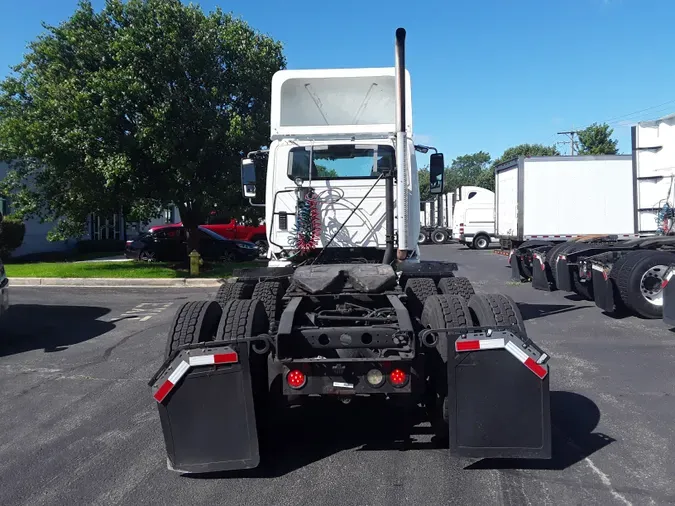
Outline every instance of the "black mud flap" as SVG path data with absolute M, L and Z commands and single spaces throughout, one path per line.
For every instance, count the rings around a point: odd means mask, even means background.
M 450 452 L 459 456 L 473 458 L 510 458 L 551 459 L 551 427 L 548 356 L 528 339 L 522 340 L 511 330 L 472 329 L 467 333 L 457 336 L 454 350 L 449 348 L 448 367 L 449 388 L 448 393 L 448 405 L 450 432 Z
M 608 269 L 600 265 L 593 263 L 592 266 L 592 277 L 594 301 L 597 307 L 609 313 L 613 312 L 615 308 L 614 291 L 613 281 L 610 276 Z
M 183 473 L 200 473 L 256 468 L 260 461 L 255 413 L 247 345 L 237 346 L 221 346 L 210 342 L 208 348 L 183 349 L 154 376 L 152 384 L 153 395 L 157 404 L 167 452 L 167 465 L 170 470 Z
M 532 286 L 536 289 L 546 291 L 552 291 L 554 285 L 548 264 L 544 261 L 543 256 L 539 253 L 535 252 L 533 255 L 532 270 L 533 274 L 532 279 Z
M 509 257 L 509 263 L 511 267 L 511 279 L 516 280 L 520 282 L 527 278 L 523 272 L 521 265 L 521 261 L 518 254 L 517 255 L 517 250 L 512 250 Z
M 675 274 L 675 267 L 671 267 L 664 277 L 665 286 L 663 289 L 663 321 L 668 325 L 675 326 L 675 281 L 671 282 L 673 274 Z
M 556 266 L 557 272 L 557 288 L 562 291 L 569 292 L 573 292 L 572 277 L 566 256 L 560 255 Z

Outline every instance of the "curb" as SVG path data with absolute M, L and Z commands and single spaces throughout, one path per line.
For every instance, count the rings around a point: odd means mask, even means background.
M 216 278 L 193 279 L 187 278 L 9 278 L 9 286 L 15 286 L 34 287 L 38 286 L 53 287 L 113 287 L 136 288 L 165 288 L 169 287 L 178 288 L 184 287 L 199 288 L 213 288 L 218 287 L 223 283 L 228 281 Z

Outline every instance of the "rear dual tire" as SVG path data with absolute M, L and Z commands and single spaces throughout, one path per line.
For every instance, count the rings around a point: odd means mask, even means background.
M 515 326 L 522 339 L 527 342 L 527 336 L 523 318 L 517 305 L 512 298 L 501 294 L 473 295 L 468 301 L 458 295 L 441 294 L 429 296 L 426 300 L 421 318 L 422 326 L 426 329 L 459 328 L 469 328 L 477 326 Z M 437 340 L 436 347 L 427 352 L 427 385 L 429 394 L 427 398 L 427 407 L 435 435 L 441 443 L 446 443 L 449 437 L 448 382 L 448 360 L 451 346 L 454 350 L 454 345 L 449 340 L 449 334 L 441 333 L 436 336 Z

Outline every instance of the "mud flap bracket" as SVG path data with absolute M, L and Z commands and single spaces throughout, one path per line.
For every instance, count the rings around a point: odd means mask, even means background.
M 167 454 L 167 467 L 171 470 L 183 473 L 200 473 L 255 468 L 260 462 L 257 430 L 249 360 L 249 346 L 247 342 L 242 345 L 226 342 L 209 342 L 207 347 L 184 347 L 169 361 L 163 365 L 151 381 L 152 392 L 158 408 Z

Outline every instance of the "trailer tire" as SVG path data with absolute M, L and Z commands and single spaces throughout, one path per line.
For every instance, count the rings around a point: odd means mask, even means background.
M 487 235 L 483 234 L 478 234 L 473 241 L 473 248 L 477 250 L 484 250 L 489 248 L 490 244 L 490 239 Z
M 438 294 L 438 289 L 432 278 L 411 278 L 406 281 L 405 290 L 404 290 L 408 300 L 407 307 L 412 317 L 419 317 L 421 316 L 426 299 L 430 296 Z
M 433 243 L 438 244 L 443 244 L 447 242 L 449 236 L 447 231 L 442 229 L 435 229 L 431 234 L 431 239 Z
M 282 304 L 282 299 L 285 293 L 284 287 L 281 281 L 276 281 L 268 280 L 256 284 L 252 294 L 251 298 L 261 300 L 264 306 L 270 323 L 279 321 Z
M 663 251 L 638 250 L 629 253 L 617 262 L 619 269 L 615 278 L 616 283 L 622 302 L 629 308 L 642 317 L 652 319 L 661 318 L 663 313 L 663 290 L 661 286 L 662 277 L 667 270 L 669 265 L 675 262 L 675 254 Z
M 511 297 L 501 294 L 482 294 L 475 295 L 469 300 L 468 305 L 473 318 L 473 323 L 477 326 L 515 326 L 520 332 L 523 340 L 527 341 L 527 333 L 522 315 L 516 303 Z
M 439 281 L 438 288 L 442 294 L 451 295 L 457 295 L 463 298 L 467 301 L 475 294 L 475 292 L 471 283 L 466 277 L 453 277 L 451 278 L 443 278 Z
M 449 438 L 448 387 L 447 365 L 449 349 L 448 334 L 442 333 L 437 336 L 437 345 L 427 354 L 428 380 L 428 386 L 429 394 L 427 407 L 435 435 L 442 442 L 446 442 Z M 457 295 L 440 294 L 428 297 L 424 305 L 421 318 L 421 322 L 424 328 L 433 329 L 460 327 L 467 328 L 473 326 L 470 310 L 465 299 Z
M 214 299 L 223 306 L 226 303 L 231 300 L 243 300 L 250 299 L 253 293 L 255 285 L 249 283 L 239 282 L 232 283 L 226 282 L 221 285 Z
M 177 311 L 170 327 L 164 356 L 166 360 L 181 346 L 203 342 L 213 341 L 216 336 L 222 314 L 222 308 L 216 301 L 193 301 L 184 303 Z
M 422 245 L 426 243 L 427 241 L 427 235 L 423 232 L 421 230 L 418 236 L 418 244 Z

